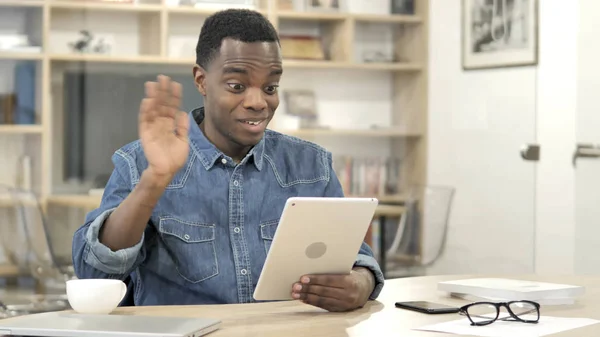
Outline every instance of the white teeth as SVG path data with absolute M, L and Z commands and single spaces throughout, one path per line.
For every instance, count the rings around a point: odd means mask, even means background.
M 252 125 L 256 125 L 260 124 L 260 120 L 259 122 L 246 121 L 246 123 Z

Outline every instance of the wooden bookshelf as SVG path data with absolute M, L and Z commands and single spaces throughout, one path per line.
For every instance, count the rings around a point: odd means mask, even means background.
M 41 149 L 40 168 L 34 171 L 39 175 L 41 197 L 47 204 L 88 209 L 98 206 L 100 197 L 83 194 L 59 194 L 54 183 L 59 170 L 54 166 L 63 159 L 55 157 L 55 152 L 62 147 L 62 129 L 58 127 L 62 112 L 61 84 L 54 79 L 56 73 L 68 68 L 114 66 L 132 67 L 142 65 L 188 71 L 195 62 L 193 57 L 172 57 L 170 53 L 173 26 L 181 20 L 195 20 L 194 31 L 199 31 L 202 20 L 217 11 L 213 9 L 168 6 L 165 0 L 140 0 L 139 4 L 104 3 L 96 1 L 66 0 L 2 0 L 0 7 L 22 7 L 40 12 L 41 21 L 42 52 L 38 54 L 0 52 L 0 60 L 31 60 L 39 62 L 41 70 L 39 103 L 40 107 L 39 125 L 0 125 L 0 134 L 29 134 L 40 135 Z M 376 129 L 338 129 L 276 130 L 284 133 L 311 140 L 316 137 L 336 138 L 349 137 L 360 139 L 375 138 L 389 140 L 392 154 L 406 154 L 406 163 L 402 165 L 398 195 L 378 196 L 381 204 L 376 215 L 399 216 L 403 213 L 403 187 L 413 184 L 426 184 L 427 160 L 427 131 L 428 23 L 429 19 L 428 0 L 415 0 L 416 13 L 412 15 L 378 15 L 343 13 L 297 12 L 277 9 L 277 0 L 262 0 L 258 11 L 262 12 L 279 30 L 282 23 L 297 22 L 319 23 L 323 33 L 331 38 L 330 58 L 326 60 L 284 60 L 284 68 L 330 71 L 390 73 L 393 94 L 391 118 L 392 127 Z M 139 28 L 137 54 L 120 52 L 107 55 L 71 53 L 67 50 L 55 50 L 53 44 L 56 39 L 54 31 L 64 29 L 61 23 L 72 15 L 78 15 L 85 19 L 98 14 L 119 20 L 137 20 Z M 357 36 L 364 24 L 388 25 L 400 33 L 394 34 L 394 47 L 397 61 L 366 63 L 357 61 L 354 54 Z

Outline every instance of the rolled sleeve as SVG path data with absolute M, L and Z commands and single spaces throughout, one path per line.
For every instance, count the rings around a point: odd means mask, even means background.
M 112 208 L 105 211 L 98 216 L 95 220 L 91 222 L 87 230 L 86 237 L 86 243 L 89 248 L 84 257 L 86 263 L 95 268 L 103 272 L 110 274 L 123 274 L 132 269 L 137 260 L 144 241 L 144 234 L 139 242 L 134 246 L 119 250 L 113 251 L 99 241 L 99 232 L 105 221 L 116 208 Z
M 77 277 L 81 279 L 98 278 L 124 279 L 138 266 L 144 262 L 146 258 L 144 241 L 148 234 L 143 234 L 140 241 L 134 246 L 114 251 L 99 241 L 99 234 L 103 225 L 109 217 L 129 195 L 134 187 L 133 182 L 138 176 L 134 158 L 129 151 L 119 150 L 111 157 L 115 167 L 105 187 L 100 206 L 87 214 L 83 225 L 73 234 L 72 253 L 73 264 Z
M 384 285 L 384 276 L 380 268 L 378 263 L 374 257 L 364 254 L 359 254 L 355 263 L 353 267 L 363 267 L 370 270 L 373 274 L 375 279 L 375 286 L 369 298 L 371 300 L 375 300 L 379 295 Z

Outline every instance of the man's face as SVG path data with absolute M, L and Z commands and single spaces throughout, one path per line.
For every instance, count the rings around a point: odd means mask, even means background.
M 256 145 L 261 139 L 266 128 L 279 104 L 278 87 L 282 71 L 282 62 L 279 44 L 275 42 L 264 42 L 246 43 L 226 38 L 222 43 L 219 55 L 208 65 L 208 69 L 195 68 L 194 73 L 196 84 L 200 92 L 205 97 L 205 127 L 214 127 L 223 138 L 234 146 L 247 147 Z

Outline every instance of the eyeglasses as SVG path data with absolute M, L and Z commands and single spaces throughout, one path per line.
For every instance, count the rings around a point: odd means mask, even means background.
M 466 305 L 459 309 L 459 314 L 466 315 L 471 322 L 471 325 L 480 326 L 491 324 L 497 320 L 508 321 L 517 321 L 525 323 L 538 323 L 540 315 L 540 305 L 535 302 L 524 300 L 519 301 L 501 302 L 498 303 L 488 302 L 478 302 Z M 500 308 L 505 306 L 510 316 L 499 318 Z

